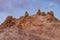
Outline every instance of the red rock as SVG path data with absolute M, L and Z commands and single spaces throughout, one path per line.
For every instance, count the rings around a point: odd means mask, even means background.
M 29 16 L 28 12 L 25 13 L 25 16 L 23 16 L 17 19 L 12 17 L 13 16 L 8 16 L 5 21 L 1 24 L 0 29 L 0 39 L 3 40 L 60 40 L 60 21 L 59 23 L 60 19 L 59 21 L 56 17 L 55 18 L 53 12 L 51 11 L 50 13 L 49 11 L 47 15 L 45 12 L 41 12 L 39 9 L 38 11 L 35 15 Z M 8 26 L 9 26 L 9 27 L 8 28 Z
M 54 15 L 53 11 L 51 11 L 46 14 L 49 15 L 54 16 Z
M 28 12 L 26 10 L 25 15 L 25 17 L 29 16 Z
M 41 13 L 40 9 L 39 9 L 36 14 L 36 15 L 40 15 Z

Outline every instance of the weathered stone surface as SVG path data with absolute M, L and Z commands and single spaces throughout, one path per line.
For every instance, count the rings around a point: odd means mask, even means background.
M 46 16 L 46 13 L 44 12 L 43 11 L 41 15 L 43 16 Z
M 36 14 L 36 15 L 40 15 L 41 13 L 40 9 L 39 9 Z
M 26 16 L 23 16 L 17 19 L 12 17 L 13 16 L 8 16 L 4 22 L 0 25 L 0 40 L 60 40 L 60 20 L 58 20 L 58 19 L 54 17 L 54 15 L 52 11 L 47 14 L 45 12 L 41 12 L 39 9 L 38 11 L 35 15 L 29 16 L 27 11 L 25 15 Z
M 53 11 L 51 11 L 47 13 L 47 15 L 54 16 L 54 15 Z
M 28 12 L 26 10 L 25 15 L 25 17 L 29 16 Z
M 0 25 L 2 25 L 6 27 L 7 26 L 13 26 L 15 23 L 15 18 L 11 17 L 13 16 L 8 16 L 5 21 Z

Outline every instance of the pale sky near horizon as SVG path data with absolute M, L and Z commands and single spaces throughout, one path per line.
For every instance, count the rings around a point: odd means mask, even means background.
M 24 15 L 25 11 L 28 11 L 29 14 L 32 15 L 36 13 L 39 8 L 41 11 L 49 12 L 50 11 L 54 11 L 54 14 L 56 18 L 60 19 L 60 0 L 0 0 L 0 23 L 2 23 L 6 17 L 10 15 L 16 17 L 16 18 L 21 16 Z

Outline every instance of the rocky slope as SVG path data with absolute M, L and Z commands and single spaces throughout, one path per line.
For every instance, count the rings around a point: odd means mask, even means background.
M 49 13 L 42 12 L 39 10 L 38 9 L 37 13 L 31 16 L 29 16 L 28 12 L 25 12 L 25 15 L 20 17 L 20 18 L 17 19 L 11 16 L 8 16 L 4 22 L 0 25 L 0 40 L 60 40 L 60 20 L 57 19 L 54 15 L 53 11 L 47 12 Z

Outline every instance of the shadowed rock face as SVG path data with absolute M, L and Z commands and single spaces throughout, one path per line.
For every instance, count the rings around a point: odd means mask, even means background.
M 50 11 L 50 13 L 49 11 L 47 15 L 54 16 L 53 11 Z
M 41 13 L 41 11 L 39 9 L 36 14 L 36 15 L 40 15 Z
M 29 15 L 27 11 L 25 13 L 25 17 L 28 17 Z
M 4 22 L 3 24 L 2 22 L 2 26 L 6 26 L 5 27 L 9 26 L 13 26 L 15 23 L 15 18 L 11 17 L 13 16 L 8 16 Z
M 60 40 L 60 20 L 59 20 L 55 17 L 54 16 L 53 11 L 47 13 L 43 12 L 42 13 L 39 9 L 36 14 L 31 16 L 30 17 L 27 11 L 25 14 L 25 16 L 23 16 L 17 19 L 11 16 L 8 16 L 4 22 L 0 25 L 0 40 Z

